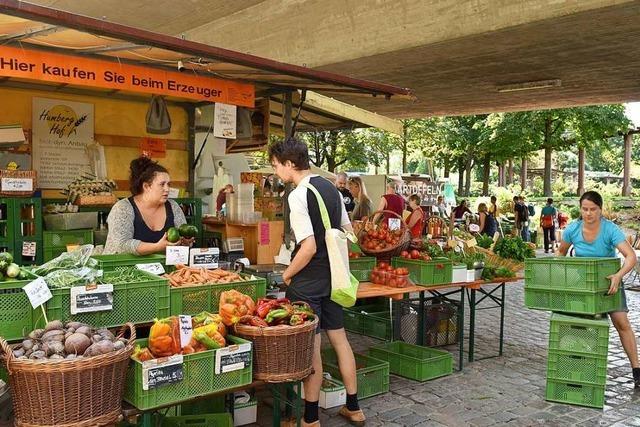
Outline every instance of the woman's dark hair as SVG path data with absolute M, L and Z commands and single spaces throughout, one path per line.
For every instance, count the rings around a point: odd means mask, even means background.
M 131 161 L 130 166 L 130 175 L 129 180 L 130 186 L 130 190 L 133 195 L 137 195 L 143 193 L 143 183 L 152 183 L 156 173 L 168 173 L 167 169 L 161 165 L 147 157 L 143 156 Z
M 552 198 L 548 198 L 547 200 L 547 204 L 551 205 L 552 203 L 553 205 L 553 200 Z
M 294 138 L 287 138 L 287 139 L 276 142 L 268 147 L 268 156 L 269 160 L 277 159 L 279 163 L 284 164 L 287 160 L 292 162 L 296 170 L 306 170 L 310 169 L 309 160 L 308 148 L 306 144 Z
M 601 210 L 603 207 L 603 201 L 602 197 L 598 192 L 594 191 L 586 191 L 580 198 L 580 206 L 584 200 L 587 200 L 592 202 L 598 206 Z
M 421 203 L 421 198 L 416 194 L 414 194 L 409 197 L 409 200 L 413 201 L 418 205 L 422 204 Z

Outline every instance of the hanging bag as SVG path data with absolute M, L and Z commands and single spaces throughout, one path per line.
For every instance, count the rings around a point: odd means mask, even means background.
M 153 95 L 149 105 L 146 117 L 146 128 L 148 133 L 155 134 L 166 134 L 170 133 L 171 127 L 171 121 L 164 98 L 157 95 Z
M 348 240 L 355 240 L 352 234 L 339 229 L 332 228 L 327 209 L 322 197 L 315 187 L 307 183 L 300 184 L 312 191 L 316 197 L 325 230 L 325 238 L 330 266 L 331 278 L 331 300 L 344 307 L 351 307 L 355 304 L 359 281 L 350 273 L 348 251 Z

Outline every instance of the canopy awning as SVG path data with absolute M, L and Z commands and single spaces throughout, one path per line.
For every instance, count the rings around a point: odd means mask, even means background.
M 35 49 L 87 58 L 101 59 L 123 64 L 130 64 L 175 72 L 180 68 L 184 74 L 190 73 L 196 76 L 204 76 L 255 85 L 255 96 L 259 97 L 301 89 L 327 94 L 344 93 L 372 96 L 378 96 L 383 99 L 393 97 L 412 98 L 410 90 L 385 84 L 368 81 L 280 62 L 123 25 L 15 0 L 0 0 L 0 46 Z M 4 77 L 0 67 L 0 80 L 5 84 L 13 84 L 16 76 Z M 69 84 L 53 84 L 53 88 L 64 88 Z

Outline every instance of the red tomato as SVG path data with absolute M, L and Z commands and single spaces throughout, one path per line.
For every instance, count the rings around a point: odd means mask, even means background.
M 409 274 L 408 268 L 404 267 L 401 267 L 397 269 L 396 268 L 397 274 L 405 276 Z
M 391 287 L 397 287 L 397 280 L 392 278 L 387 281 L 387 285 Z
M 378 263 L 377 267 L 380 269 L 386 269 L 386 268 L 388 265 L 388 263 L 386 262 L 382 261 Z
M 406 278 L 403 278 L 401 277 L 396 279 L 397 287 L 405 287 L 407 286 L 407 282 Z
M 385 222 L 384 221 L 381 225 L 381 228 L 384 230 L 388 229 L 388 224 Z
M 419 259 L 421 256 L 421 254 L 419 250 L 413 249 L 410 254 L 412 259 Z
M 367 232 L 367 236 L 372 237 L 373 237 L 373 236 L 375 232 L 374 230 L 368 230 Z
M 432 258 L 428 255 L 425 255 L 421 258 L 425 261 L 430 261 L 431 259 Z
M 400 257 L 407 258 L 409 256 L 409 252 L 405 250 L 400 253 Z

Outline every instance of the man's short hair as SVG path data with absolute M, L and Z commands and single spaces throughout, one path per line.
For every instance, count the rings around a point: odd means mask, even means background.
M 268 157 L 270 161 L 277 159 L 279 163 L 284 164 L 287 160 L 292 162 L 296 170 L 310 170 L 308 148 L 306 144 L 292 137 L 287 139 L 278 141 L 270 145 L 268 149 Z
M 340 172 L 336 174 L 336 178 L 338 179 L 339 178 L 344 178 L 346 181 L 348 178 L 348 177 L 347 173 L 343 172 Z

